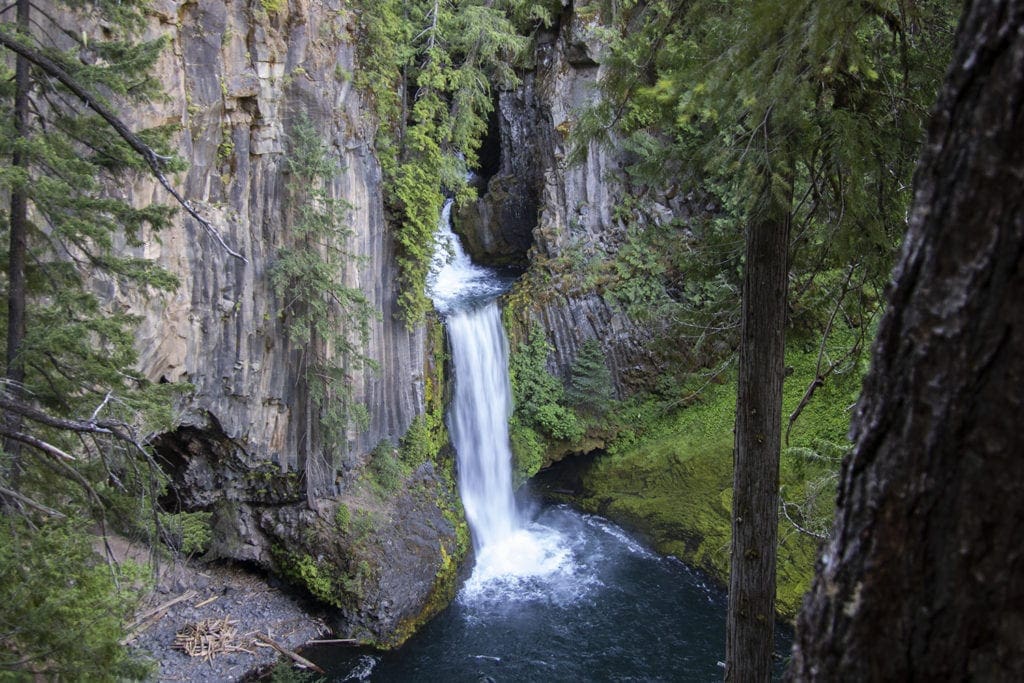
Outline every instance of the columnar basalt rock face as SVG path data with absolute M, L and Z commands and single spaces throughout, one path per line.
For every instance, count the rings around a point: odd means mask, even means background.
M 260 562 L 318 591 L 308 572 L 296 571 L 285 560 L 310 563 L 304 540 L 327 529 L 341 491 L 352 491 L 369 452 L 384 439 L 397 444 L 415 417 L 425 412 L 425 373 L 440 371 L 428 358 L 429 344 L 424 328 L 409 329 L 397 318 L 397 273 L 382 202 L 381 171 L 373 149 L 373 118 L 353 85 L 356 19 L 346 2 L 291 0 L 272 12 L 259 0 L 208 2 L 155 0 L 148 34 L 170 38 L 156 71 L 168 96 L 126 113 L 134 127 L 175 126 L 177 151 L 189 168 L 170 180 L 212 225 L 237 258 L 185 213 L 139 250 L 179 277 L 181 285 L 169 295 L 146 298 L 133 291 L 114 291 L 111 296 L 141 316 L 138 338 L 141 368 L 150 380 L 192 385 L 181 403 L 181 428 L 156 438 L 157 451 L 172 463 L 176 506 L 214 512 L 212 555 Z M 292 226 L 284 207 L 288 182 L 289 131 L 302 115 L 321 133 L 337 170 L 330 180 L 329 195 L 351 204 L 347 250 L 353 255 L 344 284 L 360 288 L 379 313 L 362 354 L 377 362 L 379 369 L 351 369 L 352 399 L 368 408 L 369 424 L 364 430 L 351 429 L 339 479 L 331 472 L 316 482 L 303 471 L 304 453 L 321 445 L 308 442 L 307 409 L 299 363 L 303 350 L 289 342 L 269 274 Z M 460 557 L 456 550 L 456 522 L 431 525 L 431 535 L 406 523 L 381 526 L 372 543 L 388 569 L 371 567 L 366 576 L 382 585 L 345 606 L 360 637 L 387 643 L 408 635 L 410 619 L 436 609 L 436 595 L 451 590 L 455 574 L 442 565 Z M 381 517 L 403 519 L 413 506 L 428 520 L 454 510 L 446 477 L 417 475 L 424 498 L 413 503 L 382 502 Z M 354 545 L 339 539 L 313 555 L 318 567 L 343 569 L 349 565 Z M 152 178 L 140 175 L 126 191 L 138 204 L 172 201 Z M 383 590 L 401 582 L 406 575 L 409 587 L 400 592 Z
M 282 207 L 287 183 L 288 130 L 301 115 L 322 132 L 337 171 L 331 182 L 331 195 L 351 203 L 349 250 L 354 254 L 346 285 L 360 287 L 382 316 L 373 323 L 365 355 L 379 362 L 379 371 L 353 370 L 354 401 L 365 404 L 371 417 L 368 429 L 350 433 L 350 452 L 366 452 L 384 438 L 396 441 L 423 407 L 422 372 L 426 344 L 422 329 L 408 330 L 395 318 L 396 282 L 390 235 L 383 214 L 380 170 L 371 146 L 371 119 L 352 84 L 355 20 L 343 3 L 288 2 L 282 11 L 267 13 L 262 3 L 235 0 L 225 3 L 157 2 L 152 31 L 172 38 L 157 69 L 169 98 L 135 112 L 135 122 L 143 126 L 169 124 L 180 126 L 177 149 L 190 168 L 173 181 L 246 262 L 232 256 L 194 221 L 181 215 L 173 227 L 150 240 L 145 252 L 181 278 L 181 286 L 169 297 L 134 302 L 144 317 L 139 336 L 142 369 L 151 379 L 191 383 L 195 388 L 185 406 L 185 421 L 202 427 L 212 414 L 227 435 L 256 460 L 274 460 L 287 469 L 300 468 L 302 400 L 297 394 L 298 353 L 288 342 L 279 316 L 283 303 L 275 296 L 268 277 L 289 226 Z M 137 202 L 168 201 L 164 193 L 147 177 L 131 188 Z
M 610 148 L 591 144 L 582 163 L 571 163 L 570 137 L 581 109 L 593 103 L 598 95 L 600 45 L 593 39 L 593 24 L 568 13 L 554 30 L 537 36 L 534 71 L 525 75 L 520 88 L 499 94 L 498 115 L 502 139 L 501 171 L 491 179 L 476 213 L 482 218 L 478 229 L 485 234 L 494 232 L 490 225 L 507 222 L 486 219 L 529 209 L 532 226 L 529 251 L 530 272 L 522 285 L 529 287 L 530 275 L 540 275 L 547 285 L 522 297 L 523 306 L 514 303 L 516 317 L 523 326 L 540 322 L 553 348 L 550 370 L 565 378 L 582 341 L 594 338 L 600 340 L 619 392 L 624 395 L 651 382 L 653 360 L 646 349 L 650 329 L 637 325 L 593 289 L 581 287 L 572 274 L 564 278 L 560 261 L 574 251 L 581 254 L 614 253 L 625 239 L 625 227 L 612 213 L 627 191 L 622 170 L 623 153 Z M 489 241 L 503 243 L 497 236 Z M 487 238 L 476 241 L 486 246 Z
M 133 291 L 113 294 L 142 318 L 138 340 L 142 369 L 151 380 L 192 385 L 182 404 L 182 427 L 157 441 L 174 460 L 176 481 L 187 488 L 182 505 L 215 511 L 215 554 L 265 563 L 287 573 L 285 558 L 301 563 L 306 521 L 329 519 L 340 489 L 348 491 L 373 447 L 384 439 L 396 444 L 417 415 L 423 414 L 432 388 L 444 386 L 440 365 L 431 359 L 439 340 L 421 327 L 407 329 L 397 314 L 397 272 L 382 200 L 381 171 L 373 149 L 373 119 L 354 87 L 356 17 L 342 1 L 267 3 L 256 0 L 228 0 L 222 3 L 154 0 L 150 34 L 170 37 L 157 71 L 168 95 L 128 114 L 136 126 L 176 125 L 178 153 L 190 166 L 171 180 L 214 226 L 225 243 L 245 259 L 237 258 L 183 211 L 172 227 L 150 238 L 141 250 L 180 278 L 181 285 L 170 295 L 145 298 Z M 626 191 L 621 154 L 591 145 L 585 163 L 569 164 L 569 140 L 579 109 L 595 98 L 600 47 L 593 39 L 593 20 L 579 20 L 568 10 L 559 25 L 537 39 L 534 70 L 525 74 L 520 88 L 497 94 L 496 125 L 501 157 L 491 160 L 483 199 L 461 218 L 475 256 L 484 262 L 525 266 L 554 284 L 532 292 L 514 311 L 521 326 L 540 322 L 553 346 L 552 370 L 565 377 L 580 344 L 590 337 L 600 339 L 620 394 L 646 385 L 656 373 L 646 347 L 648 333 L 600 295 L 559 277 L 558 262 L 574 250 L 614 252 L 625 238 L 625 228 L 612 213 Z M 301 471 L 309 440 L 299 361 L 303 350 L 289 343 L 269 274 L 291 226 L 286 211 L 288 133 L 300 115 L 321 132 L 336 166 L 329 195 L 351 203 L 348 249 L 354 256 L 345 285 L 361 288 L 381 316 L 372 323 L 365 352 L 380 368 L 350 371 L 353 399 L 368 408 L 369 426 L 350 432 L 340 480 L 311 481 Z M 449 588 L 410 577 L 455 577 L 434 565 L 456 561 L 453 532 L 442 523 L 421 543 L 410 516 L 395 508 L 385 516 L 401 520 L 380 537 L 383 547 L 451 547 L 444 553 L 412 553 L 406 572 L 379 574 L 380 588 L 365 592 L 366 603 L 352 606 L 363 632 L 389 642 L 389 629 L 407 630 L 422 606 L 429 611 Z M 138 204 L 171 201 L 155 180 L 140 176 L 125 192 Z M 390 588 L 407 584 L 423 588 L 402 593 L 399 605 Z M 402 565 L 400 556 L 387 556 L 388 565 Z M 427 489 L 445 479 L 425 477 Z M 310 486 L 312 501 L 300 500 Z

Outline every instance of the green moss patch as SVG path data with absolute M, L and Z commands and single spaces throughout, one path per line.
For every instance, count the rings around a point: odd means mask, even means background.
M 731 526 L 733 424 L 736 390 L 735 379 L 706 389 L 697 403 L 666 418 L 653 419 L 641 406 L 630 419 L 637 426 L 610 446 L 608 454 L 598 457 L 582 474 L 583 494 L 577 502 L 587 509 L 607 516 L 645 535 L 659 552 L 670 554 L 705 571 L 723 583 L 727 583 Z M 785 498 L 801 504 L 800 510 L 812 512 L 818 519 L 830 519 L 834 500 L 834 475 L 839 462 L 835 455 L 845 450 L 850 408 L 860 389 L 859 372 L 831 377 L 817 392 L 793 427 L 788 449 L 785 445 L 779 474 Z M 819 540 L 796 530 L 784 517 L 779 526 L 777 609 L 785 618 L 794 616 L 811 581 Z M 784 420 L 794 410 L 815 375 L 817 350 L 791 350 L 786 361 L 793 369 L 784 386 Z

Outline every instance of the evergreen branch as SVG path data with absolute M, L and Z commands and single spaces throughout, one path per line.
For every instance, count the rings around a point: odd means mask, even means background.
M 94 111 L 128 144 L 130 148 L 142 157 L 150 168 L 154 176 L 164 188 L 222 247 L 226 252 L 244 263 L 248 262 L 246 258 L 229 247 L 223 238 L 212 224 L 199 214 L 190 201 L 183 197 L 173 186 L 167 178 L 164 171 L 171 157 L 160 155 L 131 131 L 123 121 L 105 104 L 84 88 L 59 64 L 45 55 L 27 46 L 4 31 L 0 31 L 0 45 L 31 62 L 48 74 L 56 79 Z

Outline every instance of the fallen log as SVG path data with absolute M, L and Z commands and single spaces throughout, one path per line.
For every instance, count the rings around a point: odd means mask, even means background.
M 310 669 L 318 673 L 325 674 L 326 672 L 320 667 L 314 663 L 291 650 L 289 650 L 267 636 L 259 633 L 255 635 L 255 639 L 270 646 L 282 654 L 289 657 L 297 664 L 305 668 Z
M 120 642 L 121 645 L 126 645 L 135 639 L 143 632 L 162 618 L 171 607 L 178 603 L 192 599 L 198 595 L 196 591 L 190 590 L 177 597 L 154 608 L 140 615 L 130 624 L 126 628 L 127 635 Z

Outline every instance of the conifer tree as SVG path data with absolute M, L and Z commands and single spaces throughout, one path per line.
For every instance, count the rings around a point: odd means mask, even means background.
M 923 124 L 944 64 L 957 3 L 937 1 L 914 3 L 844 1 L 831 3 L 700 0 L 686 3 L 671 0 L 628 5 L 617 20 L 624 36 L 612 46 L 604 102 L 581 121 L 581 131 L 592 139 L 613 130 L 639 158 L 629 171 L 634 181 L 659 183 L 686 182 L 687 167 L 700 169 L 696 179 L 720 202 L 717 214 L 677 242 L 727 271 L 744 268 L 742 315 L 738 344 L 740 361 L 736 432 L 733 546 L 727 672 L 728 680 L 767 680 L 771 670 L 777 475 L 779 460 L 784 329 L 825 346 L 838 319 L 855 330 L 849 355 L 861 354 L 905 221 L 910 174 L 921 140 Z M 746 249 L 704 256 L 702 237 L 724 231 L 732 238 L 713 242 L 745 242 Z M 837 365 L 821 365 L 804 401 Z
M 1011 681 L 1024 679 L 1022 549 L 1024 545 L 1024 458 L 1024 435 L 1019 424 L 1024 402 L 1019 385 L 1024 374 L 1024 211 L 1019 192 L 1024 166 L 1024 96 L 1024 4 L 1018 0 L 972 0 L 965 4 L 955 50 L 914 181 L 915 198 L 908 232 L 873 351 L 872 363 L 853 422 L 855 445 L 842 470 L 834 533 L 818 564 L 814 584 L 798 619 L 789 681 Z
M 566 397 L 569 403 L 585 414 L 599 418 L 607 412 L 614 398 L 614 391 L 611 374 L 605 362 L 604 354 L 598 341 L 594 339 L 588 339 L 581 344 L 576 357 L 572 365 L 569 385 L 566 391 Z
M 5 273 L 7 288 L 5 400 L 45 409 L 50 415 L 72 418 L 122 407 L 130 414 L 148 408 L 144 380 L 131 370 L 135 357 L 131 316 L 104 305 L 98 293 L 104 279 L 111 285 L 165 290 L 175 285 L 174 278 L 147 260 L 129 256 L 122 247 L 140 246 L 147 232 L 164 226 L 172 212 L 168 206 L 135 207 L 111 197 L 106 183 L 126 174 L 150 168 L 156 158 L 165 170 L 175 167 L 154 151 L 167 132 L 131 133 L 113 113 L 111 98 L 141 99 L 158 93 L 157 85 L 147 74 L 164 41 L 132 42 L 131 36 L 143 26 L 142 6 L 108 2 L 86 5 L 74 3 L 58 8 L 83 21 L 101 19 L 110 23 L 110 40 L 88 40 L 59 24 L 56 16 L 19 0 L 17 22 L 0 24 L 0 41 L 14 56 L 14 87 L 5 91 L 0 104 L 9 111 L 0 129 L 0 149 L 12 162 L 0 174 L 0 186 L 10 199 L 3 222 L 8 244 Z M 7 469 L 16 484 L 22 466 L 15 443 L 26 444 L 20 425 L 24 414 L 7 406 L 5 425 Z M 111 119 L 129 135 L 111 134 Z
M 135 368 L 134 316 L 113 305 L 109 295 L 121 288 L 157 295 L 175 286 L 176 278 L 131 252 L 169 221 L 173 209 L 160 205 L 136 206 L 115 197 L 111 189 L 140 173 L 152 174 L 206 229 L 213 229 L 168 182 L 166 174 L 182 167 L 166 151 L 169 130 L 132 131 L 117 113 L 119 104 L 159 96 L 158 83 L 148 75 L 165 40 L 139 41 L 147 3 L 108 0 L 37 3 L 21 0 L 0 10 L 0 42 L 5 58 L 0 64 L 0 151 L 0 192 L 6 199 L 0 214 L 4 300 L 4 385 L 0 394 L 2 453 L 0 457 L 0 490 L 5 552 L 0 559 L 0 602 L 15 599 L 37 605 L 40 628 L 0 627 L 0 669 L 30 671 L 43 676 L 138 676 L 138 670 L 127 666 L 119 640 L 120 618 L 129 609 L 131 592 L 118 590 L 117 574 L 92 554 L 91 526 L 115 524 L 120 531 L 152 539 L 158 526 L 155 510 L 162 474 L 143 443 L 143 433 L 171 427 L 172 387 L 151 385 Z M 54 572 L 82 590 L 67 596 L 66 609 L 51 604 L 46 592 L 60 590 L 20 574 Z M 78 634 L 74 646 L 63 644 L 61 632 Z
M 350 427 L 364 427 L 368 418 L 365 406 L 354 404 L 351 373 L 366 367 L 375 368 L 377 364 L 365 354 L 371 320 L 378 315 L 363 291 L 346 283 L 347 272 L 357 263 L 345 246 L 351 231 L 348 225 L 349 204 L 334 196 L 329 183 L 336 175 L 336 165 L 311 122 L 302 116 L 293 127 L 287 169 L 290 175 L 285 209 L 291 214 L 289 241 L 279 253 L 271 274 L 272 285 L 283 302 L 282 315 L 289 340 L 300 349 L 300 372 L 306 397 L 304 450 L 307 493 L 310 502 L 317 497 L 317 489 L 328 490 L 341 463 Z M 323 444 L 323 454 L 312 452 L 313 444 Z

